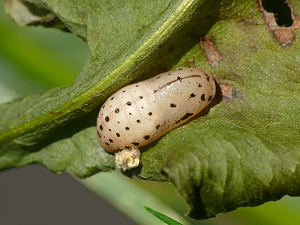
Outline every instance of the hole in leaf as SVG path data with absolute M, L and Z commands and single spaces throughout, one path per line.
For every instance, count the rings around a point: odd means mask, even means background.
M 280 26 L 288 27 L 292 25 L 293 23 L 292 14 L 289 5 L 286 0 L 262 0 L 262 5 L 265 10 L 270 13 L 272 13 L 274 14 L 277 25 Z

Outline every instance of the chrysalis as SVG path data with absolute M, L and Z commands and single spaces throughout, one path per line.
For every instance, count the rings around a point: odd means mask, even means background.
M 181 68 L 160 74 L 152 78 L 124 87 L 109 97 L 100 110 L 97 121 L 97 136 L 99 144 L 108 152 L 118 152 L 116 155 L 116 161 L 117 167 L 125 170 L 139 166 L 139 159 L 140 153 L 138 148 L 146 145 L 159 138 L 171 130 L 179 126 L 196 115 L 210 103 L 215 95 L 216 89 L 214 80 L 208 71 L 202 69 L 188 68 Z

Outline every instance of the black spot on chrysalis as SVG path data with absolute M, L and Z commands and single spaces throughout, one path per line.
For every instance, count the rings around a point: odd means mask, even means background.
M 211 80 L 210 79 L 210 76 L 209 75 L 205 73 L 207 81 Z
M 201 96 L 201 100 L 204 101 L 205 101 L 205 94 L 202 94 Z
M 182 82 L 182 78 L 179 76 L 178 75 L 177 80 L 180 80 L 178 81 Z
M 146 141 L 147 140 L 151 137 L 148 135 L 147 135 L 143 137 Z
M 135 146 L 139 146 L 140 143 L 136 142 L 132 142 L 131 144 L 133 144 Z
M 182 121 L 187 119 L 193 115 L 193 113 L 186 113 L 181 119 Z

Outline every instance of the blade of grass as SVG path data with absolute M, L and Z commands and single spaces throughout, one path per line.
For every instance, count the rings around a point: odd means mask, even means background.
M 169 225 L 182 225 L 182 224 L 167 216 L 152 209 L 148 207 L 144 206 L 145 209 L 159 219 Z

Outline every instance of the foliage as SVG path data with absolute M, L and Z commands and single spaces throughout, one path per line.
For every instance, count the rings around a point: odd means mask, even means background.
M 300 112 L 299 95 L 299 39 L 295 39 L 291 46 L 283 47 L 273 38 L 264 21 L 255 1 L 222 0 L 148 1 L 106 1 L 34 0 L 30 3 L 26 1 L 5 0 L 6 11 L 21 25 L 40 24 L 73 32 L 88 43 L 90 51 L 90 55 L 85 67 L 71 87 L 53 89 L 41 95 L 30 96 L 0 105 L 0 166 L 2 170 L 13 167 L 17 167 L 36 162 L 55 172 L 68 171 L 79 177 L 86 177 L 100 171 L 111 171 L 114 167 L 114 158 L 98 146 L 95 136 L 95 119 L 100 106 L 110 94 L 126 84 L 136 80 L 140 80 L 180 66 L 185 66 L 188 60 L 194 59 L 197 67 L 208 69 L 214 76 L 217 83 L 227 82 L 235 88 L 237 95 L 233 100 L 219 99 L 206 116 L 201 117 L 173 131 L 154 143 L 142 149 L 142 165 L 125 175 L 148 180 L 171 181 L 190 205 L 189 216 L 198 219 L 208 218 L 241 206 L 255 206 L 268 201 L 279 199 L 286 194 L 296 196 L 300 194 L 299 175 L 300 144 L 299 137 Z M 213 37 L 224 58 L 215 68 L 206 63 L 205 58 L 198 45 L 199 38 L 206 35 Z M 295 12 L 300 12 L 300 3 L 296 1 L 289 1 Z M 295 30 L 296 36 L 300 32 Z

